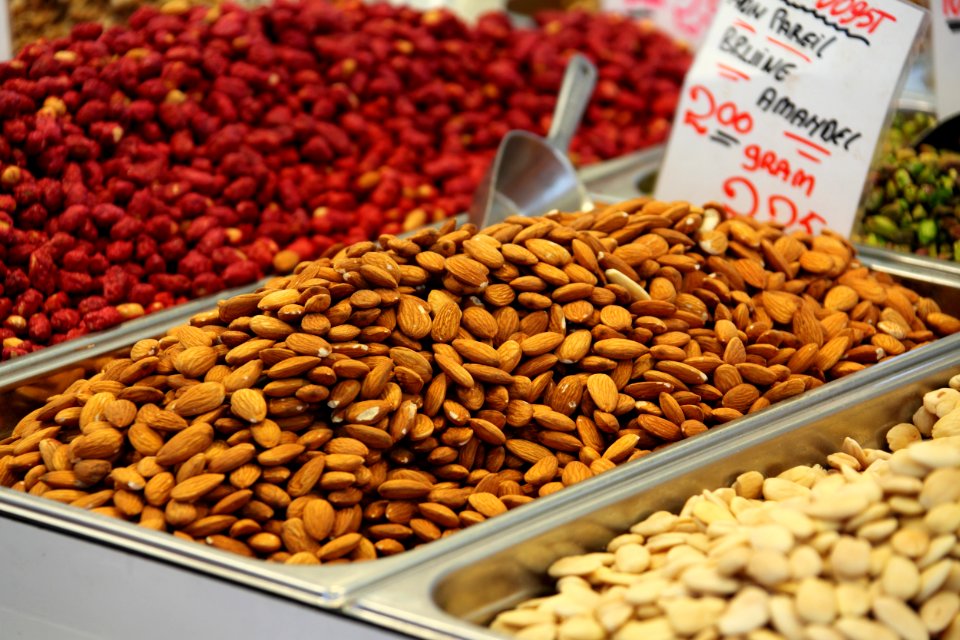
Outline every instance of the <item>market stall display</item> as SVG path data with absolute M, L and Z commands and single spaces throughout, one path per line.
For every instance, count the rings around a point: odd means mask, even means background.
M 3 286 L 0 315 L 4 360 L 231 286 L 250 283 L 274 270 L 282 272 L 337 245 L 418 226 L 465 210 L 501 136 L 511 127 L 546 132 L 565 58 L 577 49 L 598 63 L 601 81 L 571 155 L 583 165 L 664 140 L 690 52 L 649 27 L 617 17 L 580 14 L 544 15 L 537 29 L 514 29 L 503 14 L 488 15 L 469 28 L 446 11 L 419 12 L 377 3 L 282 2 L 251 10 L 235 6 L 137 10 L 126 27 L 77 26 L 68 37 L 25 47 L 14 61 L 0 67 L 0 113 L 4 118 L 0 152 L 0 228 Z
M 184 0 L 137 4 L 16 0 L 14 20 L 71 19 L 102 10 L 102 20 L 28 44 L 0 73 L 0 535 L 21 553 L 5 565 L 0 628 L 43 633 L 58 627 L 101 637 L 128 637 L 164 587 L 205 595 L 204 625 L 242 599 L 245 615 L 231 621 L 238 637 L 287 614 L 286 628 L 325 629 L 348 638 L 400 637 L 550 640 L 733 637 L 755 640 L 887 640 L 960 636 L 960 502 L 960 264 L 956 154 L 909 146 L 934 120 L 918 99 L 903 94 L 851 237 L 734 216 L 722 199 L 700 205 L 636 195 L 656 179 L 691 52 L 645 22 L 600 12 L 598 2 L 515 3 L 468 24 L 449 11 L 356 0 L 279 0 L 264 6 Z M 568 154 L 585 187 L 579 208 L 517 213 L 485 229 L 466 220 L 473 194 L 507 131 L 547 133 L 564 68 L 577 52 L 594 62 L 600 79 Z M 743 16 L 719 47 L 734 56 L 733 34 L 787 22 L 750 3 L 734 3 Z M 108 617 L 78 609 L 125 598 L 115 584 L 136 586 L 138 602 Z M 798 30 L 768 39 L 782 57 L 805 45 Z M 721 129 L 730 110 L 742 96 L 717 105 Z M 155 627 L 166 636 L 193 618 Z M 550 191 L 544 180 L 527 179 L 529 190 Z M 847 5 L 824 2 L 836 18 Z
M 776 227 L 738 219 L 721 221 L 717 209 L 640 198 L 592 212 L 509 219 L 481 231 L 472 226 L 424 230 L 405 240 L 390 235 L 344 248 L 333 257 L 300 264 L 292 276 L 276 278 L 260 291 L 234 297 L 157 340 L 142 340 L 90 379 L 77 381 L 24 418 L 0 445 L 0 484 L 246 555 L 295 564 L 374 559 L 438 539 L 694 435 L 960 330 L 960 321 L 916 293 L 858 265 L 848 244 L 833 236 L 788 235 Z

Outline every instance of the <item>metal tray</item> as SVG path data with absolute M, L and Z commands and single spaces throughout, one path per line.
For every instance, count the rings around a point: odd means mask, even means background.
M 341 607 L 354 594 L 389 577 L 413 572 L 419 568 L 433 565 L 439 558 L 498 543 L 504 533 L 514 527 L 523 528 L 530 519 L 600 495 L 636 474 L 657 468 L 667 460 L 699 455 L 698 450 L 728 433 L 761 432 L 797 411 L 816 407 L 832 398 L 843 397 L 863 385 L 875 385 L 905 370 L 920 366 L 944 352 L 960 350 L 960 335 L 955 335 L 892 359 L 851 376 L 828 384 L 788 401 L 710 432 L 711 439 L 694 438 L 595 478 L 458 533 L 396 556 L 365 563 L 324 567 L 287 566 L 246 558 L 180 539 L 165 533 L 146 530 L 133 524 L 73 508 L 56 502 L 6 489 L 0 489 L 0 518 L 14 518 L 136 554 L 258 589 L 286 598 L 325 608 Z M 947 278 L 938 273 L 917 271 L 908 275 L 909 284 L 936 299 L 947 312 L 960 313 L 960 280 Z M 48 379 L 65 369 L 89 366 L 89 362 L 78 356 L 34 374 Z M 17 409 L 27 412 L 32 409 L 28 398 L 20 397 L 18 405 L 11 402 L 19 391 L 8 388 L 7 395 L 0 400 L 13 418 Z M 873 266 L 884 271 L 889 266 L 878 260 Z M 155 327 L 152 336 L 161 333 L 167 327 Z M 78 577 L 77 588 L 83 589 L 82 579 Z
M 679 510 L 689 496 L 708 488 L 727 487 L 738 474 L 753 469 L 773 474 L 798 464 L 823 463 L 827 454 L 838 451 L 846 435 L 869 447 L 879 446 L 888 427 L 909 419 L 926 391 L 943 386 L 960 368 L 960 335 L 944 342 L 934 357 L 891 373 L 881 372 L 879 367 L 814 391 L 798 399 L 735 422 L 734 426 L 709 432 L 651 455 L 644 464 L 626 465 L 557 494 L 566 499 L 536 504 L 524 514 L 524 520 L 502 528 L 482 546 L 466 547 L 431 564 L 362 592 L 347 610 L 349 614 L 423 638 L 455 638 L 465 640 L 490 640 L 504 637 L 478 625 L 489 622 L 496 613 L 527 599 L 549 591 L 551 583 L 545 571 L 558 557 L 600 549 L 617 534 L 656 510 Z

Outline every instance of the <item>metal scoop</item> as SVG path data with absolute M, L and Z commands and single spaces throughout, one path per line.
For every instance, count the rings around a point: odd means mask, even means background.
M 528 215 L 539 215 L 554 209 L 571 211 L 592 209 L 592 202 L 575 169 L 566 154 L 571 140 L 581 120 L 596 84 L 597 72 L 593 64 L 581 54 L 575 54 L 570 60 L 565 73 L 547 139 L 523 130 L 510 130 L 502 140 L 492 166 L 476 192 L 469 213 L 469 221 L 481 228 L 494 224 L 513 214 Z
M 917 148 L 921 145 L 929 145 L 939 150 L 947 150 L 956 152 L 960 152 L 960 113 L 938 123 L 934 128 L 923 134 L 916 143 Z

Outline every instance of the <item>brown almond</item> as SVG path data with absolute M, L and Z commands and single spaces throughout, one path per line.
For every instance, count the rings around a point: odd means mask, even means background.
M 559 467 L 559 463 L 556 456 L 548 455 L 541 458 L 532 465 L 523 476 L 525 481 L 533 485 L 541 485 L 553 481 L 557 474 Z
M 223 403 L 225 396 L 225 388 L 223 384 L 216 382 L 205 382 L 188 387 L 175 401 L 170 407 L 180 416 L 196 416 L 215 409 Z
M 564 486 L 570 486 L 588 479 L 594 475 L 588 466 L 581 462 L 575 460 L 566 464 L 561 475 L 561 481 Z
M 559 333 L 547 332 L 543 332 L 524 339 L 520 344 L 523 354 L 528 357 L 533 357 L 545 354 L 557 348 L 564 340 L 564 335 Z
M 70 451 L 74 459 L 107 459 L 111 458 L 119 453 L 124 441 L 123 435 L 118 431 L 110 427 L 104 427 L 75 438 L 70 445 Z
M 640 436 L 633 434 L 627 434 L 620 437 L 607 448 L 602 457 L 613 462 L 621 462 L 635 450 L 635 447 L 639 441 Z
M 491 346 L 476 340 L 458 339 L 452 341 L 452 345 L 461 356 L 465 359 L 478 364 L 494 367 L 500 367 L 500 358 L 497 350 Z
M 764 308 L 775 321 L 782 324 L 787 324 L 791 322 L 796 311 L 800 305 L 799 299 L 795 296 L 786 292 L 776 291 L 764 291 L 761 296 L 762 301 Z
M 304 445 L 297 443 L 278 444 L 277 446 L 262 452 L 257 456 L 257 460 L 263 467 L 274 467 L 286 464 L 301 454 L 305 449 Z
M 826 371 L 835 365 L 849 348 L 850 338 L 843 336 L 839 336 L 828 341 L 819 351 L 814 362 L 821 371 Z
M 383 498 L 390 499 L 398 499 L 403 500 L 420 498 L 426 496 L 432 489 L 431 485 L 421 481 L 413 480 L 400 479 L 396 480 L 388 480 L 379 485 L 378 492 Z
M 855 306 L 859 300 L 859 296 L 853 288 L 841 284 L 830 289 L 827 293 L 823 301 L 824 308 L 837 311 L 849 311 Z
M 164 466 L 173 466 L 187 460 L 193 456 L 206 450 L 213 441 L 214 431 L 210 424 L 200 423 L 187 428 L 177 433 L 162 446 L 156 453 L 157 462 Z
M 616 384 L 610 376 L 602 373 L 590 375 L 587 379 L 586 385 L 591 397 L 598 408 L 603 411 L 612 412 L 616 410 L 619 400 L 619 391 Z
M 219 356 L 218 352 L 210 346 L 194 346 L 185 349 L 176 356 L 174 360 L 174 366 L 180 373 L 189 378 L 199 379 L 216 364 Z
M 256 423 L 265 419 L 267 415 L 267 404 L 261 391 L 253 389 L 246 388 L 237 390 L 231 394 L 230 403 L 232 413 L 242 420 L 252 423 Z
M 236 469 L 252 460 L 256 454 L 256 448 L 253 444 L 247 443 L 240 443 L 210 456 L 207 463 L 207 470 L 213 473 L 227 473 Z
M 287 484 L 287 492 L 293 497 L 297 497 L 307 495 L 313 488 L 320 478 L 326 465 L 326 459 L 330 456 L 317 455 L 301 466 L 292 476 Z M 362 457 L 359 462 L 362 464 Z
M 305 506 L 302 519 L 305 530 L 312 538 L 318 541 L 323 541 L 328 537 L 333 529 L 335 515 L 335 511 L 328 501 L 323 499 L 310 500 Z
M 349 533 L 338 537 L 324 545 L 315 553 L 321 561 L 325 562 L 339 558 L 353 551 L 360 543 L 363 538 L 359 533 Z
M 565 337 L 557 349 L 556 354 L 560 362 L 566 364 L 570 364 L 577 363 L 589 354 L 592 342 L 592 334 L 586 330 L 578 330 L 570 333 Z
M 223 474 L 209 473 L 204 473 L 192 477 L 176 485 L 170 493 L 170 497 L 174 500 L 181 502 L 192 503 L 199 499 L 221 484 L 225 477 Z
M 617 360 L 626 359 L 632 359 L 641 356 L 649 350 L 645 345 L 631 340 L 619 338 L 610 338 L 595 342 L 592 349 L 593 353 L 600 356 Z
M 472 494 L 468 498 L 468 503 L 478 512 L 489 518 L 506 512 L 507 509 L 503 502 L 492 493 L 482 492 Z

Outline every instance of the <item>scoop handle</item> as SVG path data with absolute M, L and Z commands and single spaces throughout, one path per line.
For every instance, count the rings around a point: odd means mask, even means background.
M 578 53 L 571 57 L 565 72 L 547 138 L 552 145 L 561 151 L 566 152 L 584 114 L 597 82 L 597 69 L 586 57 Z

